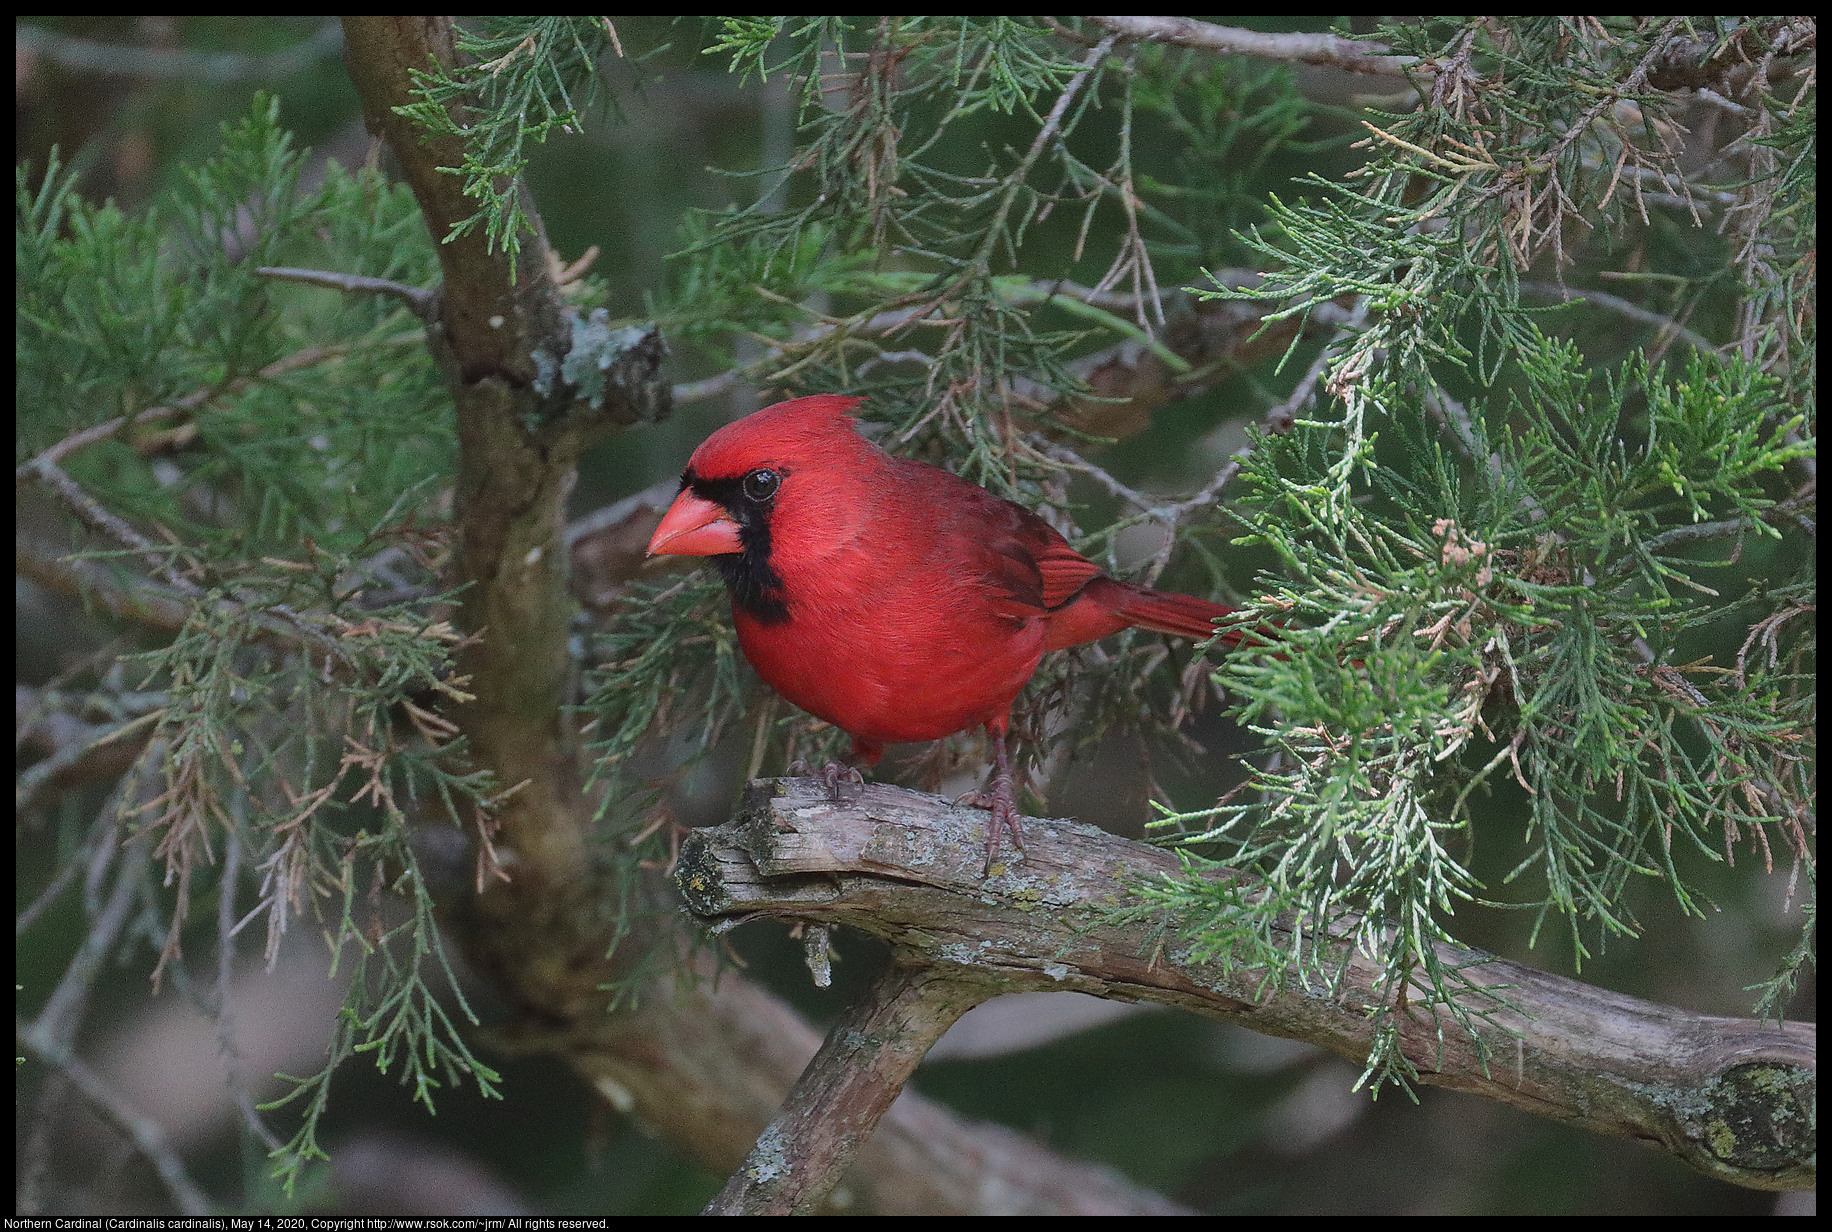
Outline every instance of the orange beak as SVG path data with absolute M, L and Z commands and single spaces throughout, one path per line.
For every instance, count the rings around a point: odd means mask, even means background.
M 646 555 L 708 556 L 742 552 L 738 523 L 720 506 L 695 495 L 685 488 L 676 498 L 660 522 L 647 547 Z

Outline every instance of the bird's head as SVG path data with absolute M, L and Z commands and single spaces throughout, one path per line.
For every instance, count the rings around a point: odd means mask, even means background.
M 857 514 L 856 484 L 867 481 L 884 455 L 855 431 L 851 414 L 862 398 L 818 394 L 777 404 L 721 428 L 696 448 L 682 476 L 681 489 L 652 536 L 646 555 L 712 556 L 731 587 L 734 601 L 762 619 L 782 618 L 781 579 L 772 553 L 786 532 L 804 546 L 832 540 Z

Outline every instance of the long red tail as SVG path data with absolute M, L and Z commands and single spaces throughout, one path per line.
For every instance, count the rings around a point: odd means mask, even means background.
M 1116 611 L 1133 625 L 1157 632 L 1199 640 L 1208 638 L 1215 633 L 1213 621 L 1231 614 L 1237 609 L 1190 596 L 1154 590 L 1130 583 L 1114 582 L 1125 592 L 1117 597 Z M 1240 634 L 1234 631 L 1226 639 L 1230 645 L 1239 642 Z
M 1214 634 L 1213 620 L 1231 614 L 1235 609 L 1186 595 L 1167 593 L 1101 575 L 1089 581 L 1072 603 L 1054 617 L 1045 650 L 1053 650 L 1090 642 L 1132 626 L 1203 641 Z M 1229 645 L 1237 645 L 1242 637 L 1237 631 L 1225 636 Z

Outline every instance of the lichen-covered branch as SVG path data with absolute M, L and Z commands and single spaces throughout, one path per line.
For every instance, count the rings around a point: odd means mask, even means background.
M 816 1214 L 864 1140 L 870 1136 L 922 1059 L 959 1016 L 992 993 L 989 988 L 950 979 L 946 970 L 927 965 L 892 963 L 864 998 L 836 1023 L 781 1110 L 704 1213 L 712 1215 Z
M 454 504 L 458 533 L 454 580 L 465 585 L 460 622 L 476 638 L 460 658 L 476 700 L 453 711 L 474 761 L 512 789 L 500 820 L 512 863 L 511 882 L 478 906 L 500 924 L 554 917 L 569 885 L 577 893 L 588 873 L 584 838 L 589 809 L 583 797 L 579 750 L 563 715 L 572 669 L 567 643 L 571 610 L 562 533 L 564 504 L 580 453 L 612 426 L 664 414 L 667 400 L 654 392 L 662 347 L 651 331 L 598 365 L 609 373 L 604 397 L 591 406 L 552 382 L 575 331 L 543 260 L 513 261 L 479 234 L 452 235 L 452 228 L 475 211 L 456 177 L 440 169 L 461 164 L 463 136 L 425 134 L 397 110 L 416 101 L 414 72 L 454 62 L 456 47 L 450 18 L 354 17 L 346 19 L 349 66 L 370 126 L 395 152 L 439 249 L 443 285 L 429 341 L 448 374 L 459 420 L 460 462 Z M 491 966 L 504 974 L 519 966 L 504 952 Z M 539 214 L 527 212 L 539 240 Z
M 754 783 L 733 823 L 691 835 L 675 876 L 693 911 L 719 930 L 761 916 L 851 925 L 887 939 L 903 964 L 927 964 L 993 991 L 1051 989 L 1173 1005 L 1270 1034 L 1305 1040 L 1360 1062 L 1370 1044 L 1369 998 L 1379 981 L 1379 966 L 1358 953 L 1340 953 L 1342 975 L 1336 988 L 1266 988 L 1262 971 L 1192 958 L 1169 921 L 1115 914 L 1141 884 L 1179 870 L 1176 855 L 1070 822 L 1026 818 L 1025 860 L 980 877 L 986 813 L 933 796 L 873 784 L 856 803 L 838 805 L 811 779 Z M 1466 981 L 1459 995 L 1478 1031 L 1472 1036 L 1426 1000 L 1396 1005 L 1401 1047 L 1423 1082 L 1484 1096 L 1597 1132 L 1647 1142 L 1720 1179 L 1751 1188 L 1794 1191 L 1815 1185 L 1816 1028 L 1705 1016 L 1632 998 L 1470 950 L 1441 944 L 1439 958 Z

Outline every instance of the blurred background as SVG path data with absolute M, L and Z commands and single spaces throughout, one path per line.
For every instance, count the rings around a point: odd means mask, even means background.
M 1102 1162 L 1194 1209 L 1217 1214 L 1810 1214 L 1812 1195 L 1771 1196 L 1712 1182 L 1652 1150 L 1579 1132 L 1486 1101 L 1439 1091 L 1355 1093 L 1356 1067 L 1314 1049 L 1189 1017 L 1068 995 L 1005 997 L 969 1013 L 921 1068 L 915 1086 L 965 1115 L 998 1121 L 1072 1156 Z M 377 156 L 339 60 L 340 35 L 333 19 L 121 17 L 21 18 L 16 25 L 16 162 L 35 185 L 53 147 L 82 172 L 81 193 L 133 212 L 218 142 L 218 124 L 244 116 L 257 89 L 279 96 L 282 121 L 321 160 L 357 167 Z M 322 1140 L 334 1161 L 294 1203 L 321 1214 L 690 1214 L 722 1183 L 621 1117 L 555 1061 L 497 1056 L 507 1098 L 446 1089 L 430 1117 L 393 1078 L 360 1061 L 338 1074 Z M 647 318 L 665 299 L 685 214 L 754 200 L 765 182 L 731 174 L 786 162 L 793 138 L 789 95 L 780 82 L 740 84 L 721 56 L 702 55 L 711 27 L 700 19 L 617 18 L 625 58 L 606 66 L 616 102 L 585 129 L 536 148 L 528 178 L 555 250 L 568 262 L 595 246 L 613 317 Z M 101 1072 L 176 1143 L 194 1176 L 212 1195 L 243 1194 L 247 1210 L 280 1209 L 260 1143 L 244 1133 L 223 1074 L 232 1065 L 259 1100 L 279 1090 L 267 1075 L 315 1070 L 340 996 L 321 945 L 298 930 L 271 977 L 256 963 L 232 982 L 237 1055 L 225 1057 L 216 1026 L 173 988 L 149 997 L 144 961 L 124 962 L 98 984 L 82 1046 Z M 1770 974 L 1797 926 L 1782 914 L 1787 877 L 1740 862 L 1691 869 L 1714 899 L 1704 918 L 1688 918 L 1656 887 L 1633 903 L 1646 935 L 1596 954 L 1580 975 L 1609 988 L 1706 1014 L 1747 1015 L 1750 984 Z M 18 1075 L 17 1166 L 46 1213 L 158 1211 L 164 1194 L 129 1140 L 74 1109 L 38 1117 L 42 1073 L 26 1064 Z M 1162 409 L 1151 426 L 1103 455 L 1103 466 L 1136 489 L 1177 493 L 1201 485 L 1304 369 L 1265 361 L 1203 395 Z M 1201 807 L 1232 781 L 1222 761 L 1240 736 L 1210 713 L 1190 731 L 1211 756 L 1173 767 L 1176 751 L 1117 741 L 1077 765 L 1057 793 L 1081 819 L 1139 835 L 1148 757 L 1181 806 Z M 694 445 L 715 427 L 755 408 L 755 392 L 740 389 L 683 405 L 667 423 L 617 435 L 584 462 L 576 516 L 673 477 Z M 732 935 L 732 958 L 820 1023 L 829 1022 L 885 961 L 877 942 L 841 934 L 833 988 L 813 989 L 797 943 L 767 922 Z M 1334 177 L 1355 165 L 1352 80 L 1304 69 L 1298 87 L 1312 102 L 1303 141 L 1256 167 L 1252 191 L 1287 194 L 1306 171 Z M 36 689 L 111 645 L 106 622 L 21 580 L 16 588 L 18 684 Z M 80 903 L 68 900 L 21 933 L 16 958 L 22 1006 L 38 1006 L 84 934 Z M 1462 942 L 1571 974 L 1570 942 L 1551 927 L 1530 950 L 1531 914 L 1468 907 L 1454 923 Z M 44 813 L 23 814 L 17 832 L 19 908 L 40 895 L 57 865 L 56 828 Z M 688 783 L 677 811 L 697 824 L 723 820 L 741 772 L 735 750 Z M 1474 868 L 1492 886 L 1513 866 L 1514 803 L 1500 790 Z M 710 358 L 676 346 L 672 379 L 692 382 L 719 370 Z M 68 792 L 46 810 L 99 808 L 100 788 Z M 1231 19 L 1260 30 L 1326 29 L 1325 21 Z M 1810 1018 L 1816 995 L 1810 975 L 1792 1010 Z M 1072 227 L 1032 241 L 1073 245 Z M 1098 518 L 1102 494 L 1084 495 Z

